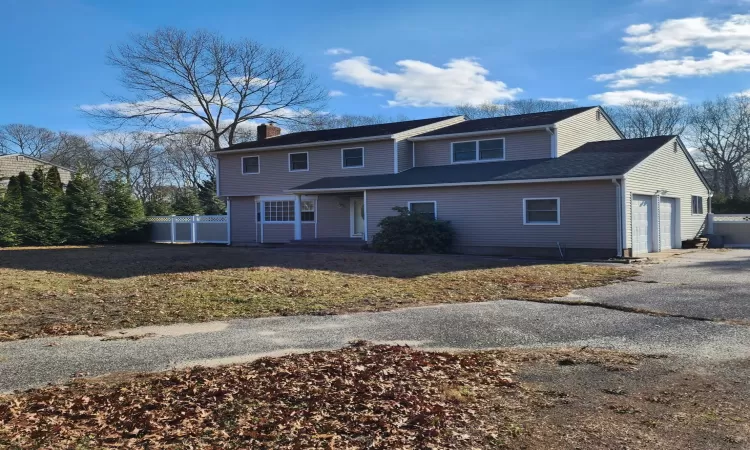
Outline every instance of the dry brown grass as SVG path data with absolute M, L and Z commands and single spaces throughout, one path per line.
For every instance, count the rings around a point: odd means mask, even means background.
M 634 272 L 617 268 L 574 264 L 538 264 L 488 258 L 442 255 L 414 256 L 361 253 L 309 253 L 269 249 L 190 246 L 131 245 L 121 246 L 43 248 L 24 248 L 0 251 L 0 341 L 48 335 L 93 334 L 107 330 L 145 325 L 203 321 L 229 318 L 308 314 L 330 314 L 359 311 L 376 311 L 418 305 L 509 299 L 537 300 L 566 295 L 573 289 L 602 285 L 632 276 Z

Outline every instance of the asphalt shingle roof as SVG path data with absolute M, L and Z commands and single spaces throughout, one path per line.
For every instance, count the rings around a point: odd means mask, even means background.
M 615 176 L 624 174 L 675 136 L 660 136 L 650 138 L 604 141 L 590 142 L 558 158 L 553 158 L 436 166 L 418 167 L 394 174 L 322 178 L 296 187 L 290 190 L 317 190 L 399 186 L 414 186 L 425 185 L 544 179 L 592 177 L 599 176 Z
M 253 141 L 236 144 L 220 150 L 219 152 L 228 150 L 247 149 L 292 145 L 322 143 L 328 141 L 332 141 L 389 135 L 428 125 L 459 116 L 446 116 L 433 118 L 360 126 L 283 134 L 278 136 L 259 141 Z
M 419 135 L 414 137 L 437 136 L 451 134 L 497 130 L 526 127 L 550 125 L 585 111 L 597 107 L 594 106 L 590 107 L 583 107 L 553 111 L 509 116 L 470 120 Z

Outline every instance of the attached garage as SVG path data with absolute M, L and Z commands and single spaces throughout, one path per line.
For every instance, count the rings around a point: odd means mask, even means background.
M 664 250 L 676 248 L 675 240 L 676 232 L 675 233 L 677 205 L 676 199 L 670 198 L 662 197 L 660 198 L 659 221 L 659 228 L 660 250 Z
M 653 234 L 653 221 L 652 217 L 653 211 L 653 207 L 652 196 L 633 195 L 632 200 L 632 244 L 633 254 L 640 254 L 655 251 L 652 238 Z

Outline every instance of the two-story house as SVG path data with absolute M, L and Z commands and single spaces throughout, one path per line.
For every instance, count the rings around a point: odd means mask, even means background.
M 258 126 L 258 141 L 234 145 L 214 153 L 218 160 L 218 194 L 228 200 L 232 244 L 281 243 L 304 240 L 333 241 L 344 238 L 371 241 L 384 217 L 395 214 L 392 207 L 401 206 L 451 222 L 457 233 L 455 251 L 464 253 L 580 257 L 602 257 L 638 254 L 679 247 L 681 242 L 701 234 L 710 203 L 710 189 L 678 136 L 666 136 L 626 140 L 601 107 L 586 107 L 558 111 L 465 121 L 462 116 L 406 121 L 385 124 L 285 134 L 272 124 Z

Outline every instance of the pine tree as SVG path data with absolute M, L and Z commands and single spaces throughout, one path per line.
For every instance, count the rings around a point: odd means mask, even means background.
M 57 168 L 54 166 L 49 169 L 47 173 L 44 181 L 45 185 L 45 190 L 51 194 L 56 195 L 61 195 L 64 193 L 63 186 L 59 172 Z
M 34 245 L 58 245 L 64 243 L 63 224 L 65 214 L 62 191 L 62 186 L 59 182 L 59 173 L 56 181 L 53 177 L 49 182 L 42 168 L 38 166 L 32 174 L 31 185 L 24 196 L 23 209 L 27 243 Z
M 103 241 L 112 233 L 107 214 L 107 205 L 99 190 L 98 184 L 94 179 L 78 174 L 69 182 L 65 195 L 66 217 L 64 228 L 68 242 L 76 244 L 90 244 Z
M 202 183 L 198 183 L 198 195 L 204 214 L 209 215 L 220 215 L 225 214 L 226 210 L 225 203 L 216 194 L 216 184 L 214 176 Z
M 145 216 L 165 216 L 173 214 L 172 205 L 168 200 L 161 198 L 157 198 L 145 202 L 144 204 Z
M 140 201 L 133 196 L 130 187 L 121 179 L 119 178 L 105 183 L 104 196 L 107 203 L 107 216 L 109 225 L 112 230 L 111 239 L 122 242 L 127 241 L 138 240 L 137 233 L 143 228 L 144 222 L 144 215 L 143 206 Z
M 185 216 L 187 215 L 202 214 L 203 210 L 202 205 L 194 188 L 183 188 L 175 192 L 174 200 L 172 207 L 174 214 Z
M 9 178 L 9 183 L 0 204 L 0 246 L 16 246 L 21 244 L 24 240 L 23 231 L 23 196 L 18 176 L 13 176 Z

